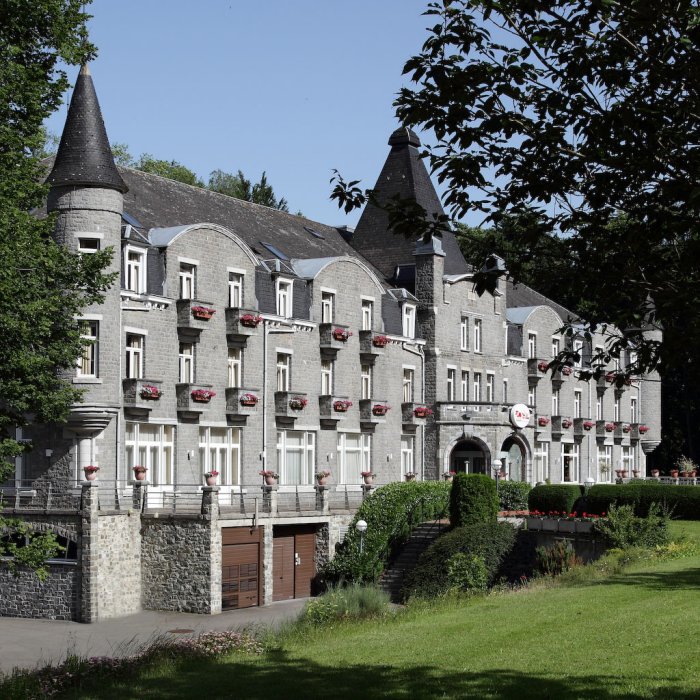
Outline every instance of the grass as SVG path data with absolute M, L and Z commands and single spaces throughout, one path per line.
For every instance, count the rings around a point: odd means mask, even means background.
M 407 699 L 458 698 L 658 698 L 700 699 L 700 658 L 697 645 L 700 626 L 700 553 L 683 559 L 639 561 L 613 576 L 594 571 L 562 585 L 542 584 L 511 593 L 417 605 L 395 618 L 332 625 L 314 630 L 287 631 L 267 653 L 257 657 L 233 656 L 215 661 L 163 663 L 122 681 L 107 680 L 69 696 L 77 698 L 238 698 L 333 699 L 384 698 Z M 700 542 L 700 522 L 673 523 L 674 532 Z

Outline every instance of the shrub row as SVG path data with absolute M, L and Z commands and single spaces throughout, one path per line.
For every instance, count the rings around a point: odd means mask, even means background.
M 459 473 L 453 478 L 450 496 L 450 521 L 453 528 L 461 527 L 475 523 L 495 523 L 498 515 L 499 505 L 495 481 L 488 476 L 481 474 L 471 474 Z
M 372 492 L 359 508 L 342 543 L 331 561 L 320 572 L 326 581 L 337 582 L 375 582 L 392 553 L 393 548 L 406 539 L 414 528 L 423 522 L 447 515 L 450 486 L 448 482 L 415 482 L 391 483 Z M 368 527 L 364 535 L 363 551 L 360 555 L 360 536 L 355 526 L 359 520 L 367 521 Z
M 532 488 L 530 484 L 526 482 L 510 481 L 500 481 L 498 488 L 499 510 L 510 511 L 524 510 L 528 508 L 528 495 Z
M 421 556 L 416 567 L 407 576 L 402 593 L 404 599 L 411 596 L 432 597 L 448 592 L 450 585 L 449 574 L 450 562 L 456 554 L 461 553 L 470 558 L 477 557 L 483 558 L 489 584 L 494 581 L 503 558 L 514 546 L 516 531 L 509 523 L 492 523 L 476 523 L 450 531 L 436 540 Z
M 575 510 L 575 506 L 582 494 L 582 489 L 579 485 L 565 484 L 557 484 L 553 485 L 543 485 L 537 486 L 530 491 L 528 495 L 528 507 L 531 511 L 536 510 L 545 513 L 552 511 L 565 512 L 569 513 Z
M 596 485 L 590 488 L 585 501 L 585 511 L 597 514 L 610 511 L 611 504 L 632 506 L 636 516 L 647 517 L 651 505 L 655 503 L 672 511 L 672 517 L 687 520 L 700 520 L 700 488 L 693 486 L 682 486 L 670 484 L 662 484 L 652 481 L 615 485 Z

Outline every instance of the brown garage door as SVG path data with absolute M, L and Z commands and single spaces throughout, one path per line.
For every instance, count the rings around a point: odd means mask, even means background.
M 260 569 L 260 528 L 222 528 L 222 609 L 231 609 L 251 607 L 259 605 Z
M 273 537 L 273 601 L 311 596 L 312 581 L 316 573 L 315 560 L 315 537 L 316 525 L 303 525 L 301 526 L 278 526 L 274 528 Z

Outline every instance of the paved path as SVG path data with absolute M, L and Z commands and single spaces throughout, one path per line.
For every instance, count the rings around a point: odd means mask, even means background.
M 306 602 L 303 598 L 271 604 L 267 606 L 227 612 L 213 616 L 184 613 L 145 611 L 137 614 L 90 624 L 60 621 L 0 617 L 0 672 L 7 673 L 16 667 L 25 668 L 60 662 L 69 652 L 84 656 L 116 656 L 127 653 L 136 646 L 162 634 L 170 636 L 214 630 L 224 630 L 255 626 L 273 627 L 296 617 Z

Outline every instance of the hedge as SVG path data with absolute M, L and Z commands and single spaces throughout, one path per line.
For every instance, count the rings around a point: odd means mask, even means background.
M 550 511 L 565 512 L 569 513 L 575 510 L 575 505 L 583 493 L 580 485 L 564 484 L 556 484 L 554 485 L 543 485 L 537 486 L 530 491 L 528 495 L 528 507 L 530 511 L 539 511 L 545 513 L 549 513 Z
M 488 476 L 481 474 L 471 474 L 459 473 L 453 478 L 450 496 L 450 521 L 453 528 L 465 526 L 474 523 L 496 523 L 499 507 L 495 481 Z
M 511 511 L 524 510 L 528 508 L 528 495 L 532 487 L 529 483 L 516 481 L 501 481 L 498 486 L 498 492 L 499 506 L 500 510 Z
M 322 569 L 321 574 L 326 581 L 338 582 L 349 581 L 365 582 L 376 581 L 393 552 L 394 548 L 407 539 L 413 529 L 423 522 L 447 515 L 450 483 L 433 481 L 391 483 L 377 489 L 364 501 L 356 513 L 341 544 L 332 560 Z M 364 535 L 363 554 L 359 552 L 360 536 L 355 526 L 358 520 L 365 520 L 368 526 Z
M 700 520 L 700 487 L 663 484 L 653 481 L 648 481 L 616 485 L 596 485 L 590 488 L 585 501 L 585 511 L 597 514 L 609 511 L 611 504 L 622 505 L 630 505 L 634 508 L 635 516 L 646 517 L 652 503 L 656 503 L 671 510 L 673 518 L 686 520 Z
M 483 557 L 488 575 L 488 584 L 493 583 L 503 559 L 513 548 L 517 532 L 509 523 L 475 523 L 468 526 L 455 529 L 438 538 L 420 557 L 417 565 L 412 571 L 408 572 L 402 593 L 404 599 L 411 596 L 432 597 L 445 593 L 449 588 L 449 562 L 455 554 L 462 553 L 470 557 L 476 556 Z

